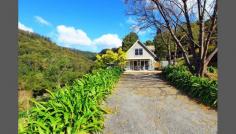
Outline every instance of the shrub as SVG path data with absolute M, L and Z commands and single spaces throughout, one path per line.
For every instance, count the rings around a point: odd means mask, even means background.
M 109 67 L 113 66 L 117 67 L 124 68 L 126 63 L 126 54 L 120 47 L 117 51 L 117 52 L 112 51 L 111 49 L 106 50 L 106 53 L 104 54 L 97 54 L 96 57 L 96 62 L 95 60 L 96 65 L 95 66 L 99 68 L 105 68 L 111 66 Z
M 31 100 L 35 104 L 24 117 L 27 121 L 23 120 L 27 123 L 20 123 L 24 121 L 19 120 L 19 133 L 38 133 L 42 134 L 51 133 L 65 133 L 69 134 L 78 133 L 88 133 L 101 131 L 103 127 L 103 118 L 104 110 L 100 107 L 101 101 L 105 99 L 106 95 L 110 94 L 111 90 L 116 82 L 117 82 L 121 73 L 121 69 L 117 68 L 112 68 L 110 69 L 102 69 L 96 70 L 89 74 L 84 75 L 81 79 L 77 80 L 71 85 L 66 85 L 62 88 L 58 88 L 57 92 L 52 92 L 48 91 L 51 95 L 47 102 L 38 102 Z
M 163 74 L 165 78 L 169 81 L 175 86 L 179 89 L 185 92 L 190 96 L 198 99 L 205 104 L 209 105 L 215 108 L 217 107 L 217 90 L 218 92 L 217 85 L 217 81 L 215 80 L 211 80 L 207 78 L 194 76 L 189 72 L 185 66 L 169 66 L 163 69 Z
M 208 72 L 213 73 L 217 72 L 215 71 L 217 70 L 213 67 L 211 66 L 207 68 Z

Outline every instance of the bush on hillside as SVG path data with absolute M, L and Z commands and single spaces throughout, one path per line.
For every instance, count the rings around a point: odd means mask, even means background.
M 211 106 L 216 108 L 217 106 L 217 91 L 218 93 L 217 85 L 218 85 L 216 80 L 213 80 L 206 78 L 194 76 L 189 72 L 185 66 L 169 66 L 165 68 L 164 67 L 163 73 L 164 77 L 169 81 L 175 86 L 179 89 L 186 93 L 190 96 L 198 99 L 203 103 Z

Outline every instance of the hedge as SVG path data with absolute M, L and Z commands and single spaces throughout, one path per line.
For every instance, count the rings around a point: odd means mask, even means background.
M 191 97 L 195 98 L 199 100 L 203 103 L 212 107 L 215 108 L 217 107 L 217 94 L 218 90 L 217 86 L 218 84 L 216 80 L 212 80 L 207 78 L 202 77 L 198 77 L 193 75 L 189 72 L 185 66 L 169 66 L 163 69 L 163 74 L 166 79 L 179 89 L 181 90 Z
M 49 133 L 56 134 L 60 133 L 73 134 L 81 134 L 101 131 L 104 125 L 104 119 L 103 115 L 105 112 L 100 106 L 101 103 L 111 91 L 115 84 L 117 82 L 122 71 L 118 68 L 111 68 L 109 69 L 102 69 L 94 71 L 90 74 L 84 75 L 81 79 L 77 80 L 71 85 L 67 85 L 62 88 L 58 88 L 58 92 L 52 92 L 48 91 L 51 95 L 47 102 L 39 102 L 33 101 L 34 105 L 27 113 L 27 114 L 20 118 L 19 125 L 19 133 L 31 133 L 45 134 Z

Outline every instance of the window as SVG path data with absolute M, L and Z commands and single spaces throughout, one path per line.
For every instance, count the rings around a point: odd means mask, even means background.
M 135 55 L 138 55 L 138 49 L 135 49 Z
M 143 55 L 143 49 L 139 49 L 139 55 Z
M 143 49 L 141 48 L 137 49 L 135 49 L 135 55 L 143 55 Z

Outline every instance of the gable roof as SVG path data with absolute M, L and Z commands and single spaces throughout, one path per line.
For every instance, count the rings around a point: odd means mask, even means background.
M 129 48 L 129 49 L 134 46 L 134 44 L 138 43 L 152 56 L 156 61 L 157 58 L 155 54 L 146 46 L 141 42 L 138 40 Z

